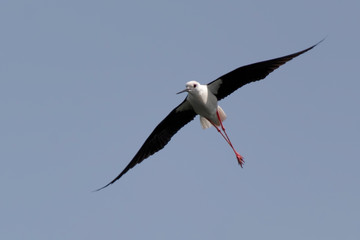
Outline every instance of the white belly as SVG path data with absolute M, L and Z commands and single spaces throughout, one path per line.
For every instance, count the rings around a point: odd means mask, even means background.
M 197 94 L 188 94 L 187 99 L 190 103 L 192 106 L 194 110 L 200 117 L 201 124 L 203 128 L 207 128 L 211 126 L 211 123 L 207 123 L 206 120 L 208 120 L 217 125 L 220 125 L 220 123 L 217 116 L 216 111 L 219 110 L 219 114 L 222 121 L 225 120 L 226 116 L 222 109 L 218 106 L 217 102 L 217 98 L 210 92 L 208 91 L 207 87 Z

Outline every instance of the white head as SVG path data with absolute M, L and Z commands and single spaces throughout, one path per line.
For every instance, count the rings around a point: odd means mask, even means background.
M 195 81 L 190 81 L 186 83 L 186 89 L 183 90 L 177 93 L 178 94 L 185 92 L 192 93 L 198 93 L 201 86 L 201 84 L 199 82 Z

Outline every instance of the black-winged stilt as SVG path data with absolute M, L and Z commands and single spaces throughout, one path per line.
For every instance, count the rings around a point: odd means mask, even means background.
M 130 162 L 118 176 L 105 186 L 96 190 L 100 190 L 112 184 L 137 164 L 163 148 L 180 129 L 192 120 L 196 115 L 200 115 L 200 120 L 201 124 L 204 129 L 213 125 L 230 146 L 233 150 L 240 165 L 242 167 L 244 163 L 243 157 L 235 150 L 228 136 L 222 123 L 226 118 L 226 114 L 218 104 L 218 101 L 226 97 L 245 84 L 263 79 L 273 71 L 292 59 L 310 50 L 322 41 L 306 49 L 289 55 L 240 67 L 220 77 L 206 85 L 203 85 L 195 81 L 186 82 L 186 89 L 178 93 L 187 92 L 188 94 L 184 101 L 169 113 L 168 116 L 159 123 L 144 143 Z

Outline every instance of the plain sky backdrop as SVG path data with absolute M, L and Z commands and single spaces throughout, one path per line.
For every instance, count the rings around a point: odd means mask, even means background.
M 249 1 L 87 1 L 31 1 L 1 0 L 0 8 L 0 240 L 34 239 L 38 240 L 153 239 L 232 239 L 353 240 L 360 239 L 360 156 L 360 96 L 359 60 L 360 48 L 360 0 Z M 202 130 L 198 118 L 183 128 L 164 149 L 131 170 L 113 185 L 99 192 L 91 192 L 110 181 L 125 167 L 154 128 L 186 95 L 175 95 L 191 80 L 207 83 L 240 66 L 292 53 L 307 48 L 326 37 L 325 41 L 309 52 L 284 65 L 262 81 L 247 85 L 219 103 L 228 115 L 225 126 L 234 145 L 245 158 L 245 166 L 241 170 L 231 149 L 214 129 Z

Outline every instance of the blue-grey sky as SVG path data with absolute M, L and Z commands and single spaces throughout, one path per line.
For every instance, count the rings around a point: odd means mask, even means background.
M 360 1 L 341 1 L 313 0 L 295 1 L 127 1 L 17 1 L 3 0 L 0 4 L 0 189 L 0 238 L 8 240 L 29 239 L 45 240 L 82 239 L 290 239 L 343 239 L 360 239 L 360 193 L 359 160 L 360 138 L 359 21 Z M 186 95 L 175 95 L 191 80 L 207 83 L 239 66 L 288 54 L 307 48 L 327 36 L 326 40 L 309 52 L 293 60 L 271 74 L 265 80 L 247 85 L 219 103 L 229 117 L 224 123 L 234 145 L 245 158 L 245 166 L 241 170 L 231 149 L 214 129 L 202 130 L 198 118 L 182 129 L 164 149 L 131 170 L 115 184 L 100 192 L 91 192 L 112 180 L 127 164 L 153 129 Z

